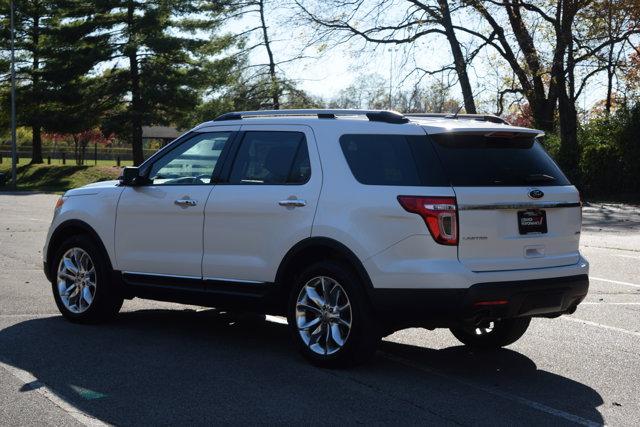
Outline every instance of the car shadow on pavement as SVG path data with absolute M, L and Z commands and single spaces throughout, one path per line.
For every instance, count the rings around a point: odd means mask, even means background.
M 91 326 L 71 324 L 60 317 L 40 318 L 19 322 L 0 331 L 0 361 L 29 372 L 67 402 L 91 416 L 110 424 L 123 425 L 242 423 L 262 423 L 340 424 L 344 423 L 478 425 L 565 423 L 569 421 L 534 407 L 536 403 L 598 423 L 604 422 L 597 409 L 603 401 L 597 391 L 570 379 L 537 369 L 535 363 L 524 355 L 507 349 L 485 354 L 476 354 L 460 346 L 437 350 L 384 341 L 373 363 L 350 370 L 322 370 L 309 365 L 295 351 L 286 325 L 265 321 L 259 316 L 229 314 L 212 310 L 143 310 L 123 313 L 113 323 Z M 30 392 L 32 387 L 23 387 L 20 392 Z

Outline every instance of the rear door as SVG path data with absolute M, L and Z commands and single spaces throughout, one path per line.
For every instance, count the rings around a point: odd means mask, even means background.
M 576 264 L 579 258 L 578 248 L 581 223 L 581 207 L 578 193 L 537 140 L 535 134 L 527 133 L 484 132 L 480 133 L 452 133 L 431 135 L 436 150 L 450 179 L 457 197 L 459 222 L 459 260 L 473 271 L 494 271 L 552 267 Z

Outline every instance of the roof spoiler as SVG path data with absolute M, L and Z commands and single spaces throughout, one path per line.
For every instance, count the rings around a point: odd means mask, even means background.
M 467 119 L 472 120 L 489 122 L 494 123 L 505 124 L 510 125 L 507 121 L 499 116 L 487 114 L 461 114 L 439 113 L 406 113 L 406 116 L 411 117 L 443 118 L 450 119 Z

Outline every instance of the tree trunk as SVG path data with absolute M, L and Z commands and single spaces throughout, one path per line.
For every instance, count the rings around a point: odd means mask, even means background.
M 266 24 L 264 6 L 264 0 L 259 0 L 259 9 L 262 32 L 263 32 L 263 38 L 269 61 L 269 72 L 271 83 L 271 93 L 273 105 L 272 106 L 273 109 L 280 109 L 280 89 L 276 74 L 276 66 L 271 48 Z
M 33 36 L 32 86 L 33 98 L 32 125 L 32 153 L 31 164 L 43 164 L 41 131 L 40 116 L 40 104 L 42 97 L 40 91 L 40 81 L 39 70 L 40 66 L 39 59 L 39 38 L 40 40 L 39 16 L 34 17 Z
M 565 85 L 560 90 L 559 102 L 560 118 L 560 135 L 561 141 L 558 158 L 561 167 L 572 183 L 578 186 L 580 183 L 580 177 L 578 165 L 579 163 L 579 148 L 577 134 L 578 123 L 577 116 L 577 112 L 574 102 L 571 101 L 567 93 Z
M 142 107 L 140 89 L 140 82 L 139 69 L 137 59 L 137 48 L 132 43 L 131 31 L 133 31 L 134 11 L 134 6 L 133 1 L 128 1 L 128 24 L 130 33 L 129 38 L 129 59 L 130 73 L 131 95 L 132 99 L 131 104 L 131 136 L 133 164 L 137 166 L 144 162 L 142 134 Z
M 454 30 L 449 7 L 447 0 L 438 0 L 438 2 L 442 18 L 442 24 L 445 30 L 447 39 L 449 43 L 461 89 L 466 113 L 473 114 L 477 112 L 474 100 L 473 93 L 467 70 L 467 63 Z
M 43 160 L 42 149 L 41 127 L 35 124 L 32 128 L 32 155 L 31 164 L 41 164 L 45 162 Z
M 559 153 L 559 162 L 565 173 L 575 186 L 580 186 L 580 181 L 579 160 L 580 152 L 577 133 L 578 129 L 578 121 L 575 94 L 575 65 L 572 39 L 568 39 L 567 50 L 566 74 L 562 74 L 559 97 L 560 137 L 561 141 Z
M 613 55 L 614 57 L 614 44 L 611 44 L 608 51 L 607 66 L 607 91 L 605 105 L 605 112 L 607 117 L 609 117 L 611 112 L 612 106 L 612 92 L 614 72 Z M 609 40 L 613 39 L 612 20 L 612 8 L 611 1 L 607 1 L 607 14 L 608 12 L 607 21 L 607 27 Z

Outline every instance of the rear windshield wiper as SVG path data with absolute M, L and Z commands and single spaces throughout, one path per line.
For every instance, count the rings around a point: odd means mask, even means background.
M 555 177 L 547 174 L 529 174 L 525 179 L 525 181 L 529 183 L 540 182 L 544 182 L 555 181 L 556 179 Z

